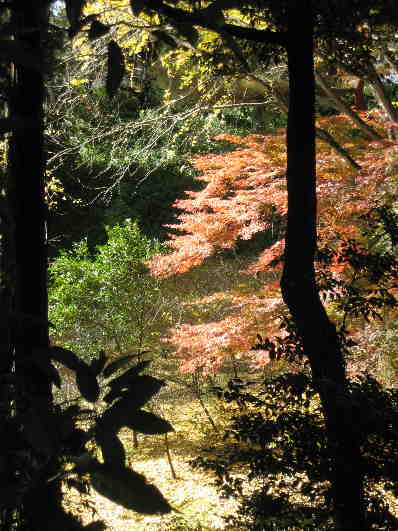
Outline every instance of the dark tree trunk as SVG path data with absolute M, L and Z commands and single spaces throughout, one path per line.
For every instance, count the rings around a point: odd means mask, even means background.
M 316 198 L 314 92 L 315 86 L 313 60 L 313 30 L 311 0 L 292 0 L 289 4 L 289 30 L 288 59 L 290 91 L 287 139 L 288 160 L 287 175 L 288 197 L 288 215 L 284 271 L 281 283 L 283 297 L 294 319 L 311 365 L 313 379 L 321 397 L 331 457 L 330 475 L 337 528 L 341 530 L 366 529 L 363 488 L 363 478 L 359 442 L 354 426 L 348 393 L 343 356 L 335 326 L 330 321 L 320 300 L 316 284 L 314 266 L 314 256 L 316 249 Z
M 7 197 L 10 207 L 12 231 L 8 235 L 6 251 L 14 266 L 14 272 L 5 280 L 11 284 L 11 302 L 14 324 L 11 338 L 16 386 L 13 415 L 18 419 L 23 419 L 24 414 L 30 416 L 31 408 L 48 415 L 52 407 L 51 383 L 46 375 L 30 360 L 37 354 L 34 349 L 47 348 L 49 343 L 48 324 L 46 216 L 45 186 L 44 121 L 44 75 L 41 67 L 45 64 L 43 44 L 48 23 L 49 0 L 38 0 L 31 2 L 24 0 L 14 0 L 10 3 L 11 25 L 14 31 L 14 42 L 36 58 L 31 64 L 16 57 L 11 67 L 11 82 L 8 105 L 9 117 L 19 124 L 12 132 L 9 141 L 7 179 Z M 32 487 L 24 496 L 23 507 L 14 507 L 25 527 L 33 530 L 46 528 L 47 516 L 56 509 L 60 498 L 59 486 L 52 483 Z
M 46 30 L 48 1 L 44 0 L 29 2 L 22 0 L 13 0 L 12 5 L 12 24 L 16 29 L 15 40 L 37 57 L 37 64 L 30 66 L 14 63 L 9 103 L 9 115 L 24 125 L 13 130 L 9 143 L 8 192 L 13 217 L 15 265 L 13 293 L 13 311 L 22 324 L 17 327 L 19 331 L 15 336 L 16 360 L 18 366 L 19 359 L 31 355 L 33 348 L 48 347 L 47 305 L 47 262 L 46 221 L 47 211 L 44 196 L 45 157 L 44 152 L 44 119 L 43 115 L 44 85 L 43 73 L 37 69 L 38 64 L 44 64 L 43 41 L 43 34 Z M 39 370 L 32 373 L 30 368 L 30 381 L 33 393 L 41 395 L 50 401 L 51 389 L 47 378 Z
M 358 111 L 363 111 L 367 110 L 367 106 L 364 93 L 364 81 L 363 79 L 359 79 L 359 80 L 356 87 L 355 88 L 355 102 L 354 104 Z

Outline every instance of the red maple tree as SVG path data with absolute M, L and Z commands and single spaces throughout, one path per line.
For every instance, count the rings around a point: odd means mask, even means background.
M 233 249 L 239 241 L 252 239 L 257 233 L 274 234 L 270 244 L 242 271 L 242 275 L 260 275 L 264 283 L 256 293 L 241 293 L 238 288 L 197 301 L 205 305 L 222 298 L 228 299 L 231 314 L 219 321 L 202 324 L 182 324 L 171 330 L 169 340 L 182 360 L 182 369 L 189 372 L 201 367 L 206 371 L 218 369 L 229 356 L 246 356 L 256 363 L 263 364 L 269 362 L 268 351 L 251 348 L 258 342 L 257 333 L 272 339 L 287 333 L 279 327 L 280 317 L 286 313 L 279 289 L 279 279 L 282 266 L 284 244 L 282 228 L 287 209 L 285 129 L 280 129 L 276 134 L 252 135 L 242 138 L 230 135 L 220 135 L 215 139 L 229 142 L 235 146 L 232 152 L 195 157 L 193 164 L 205 186 L 199 191 L 186 191 L 186 198 L 175 202 L 174 207 L 180 210 L 179 222 L 171 227 L 176 234 L 170 234 L 171 254 L 154 256 L 149 265 L 152 274 L 161 278 L 182 274 L 203 263 L 209 257 L 226 249 Z M 369 243 L 364 235 L 364 214 L 382 205 L 391 204 L 396 197 L 393 167 L 398 157 L 398 146 L 389 140 L 373 142 L 363 138 L 345 115 L 320 118 L 318 124 L 334 136 L 355 159 L 362 168 L 357 170 L 350 166 L 320 139 L 317 144 L 318 246 L 332 251 L 330 261 L 321 265 L 336 282 L 349 279 L 352 275 L 352 264 L 349 259 L 342 258 L 342 249 L 352 240 L 366 253 Z M 364 112 L 360 116 L 385 137 L 385 133 L 376 113 Z

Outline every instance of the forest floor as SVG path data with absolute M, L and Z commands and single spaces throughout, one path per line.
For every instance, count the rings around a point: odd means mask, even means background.
M 134 448 L 132 431 L 125 429 L 119 435 L 124 445 L 129 466 L 146 477 L 148 482 L 156 486 L 168 501 L 175 511 L 163 516 L 146 516 L 124 508 L 99 494 L 93 489 L 87 494 L 83 495 L 73 488 L 65 492 L 64 502 L 67 511 L 79 516 L 84 525 L 96 520 L 104 521 L 107 531 L 214 531 L 226 529 L 224 517 L 235 512 L 237 508 L 237 502 L 231 499 L 223 499 L 214 484 L 215 477 L 209 473 L 190 467 L 190 461 L 199 455 L 202 448 L 212 449 L 227 445 L 223 438 L 224 427 L 221 422 L 225 416 L 220 409 L 220 404 L 205 402 L 213 418 L 219 428 L 219 433 L 215 432 L 198 401 L 188 396 L 169 398 L 157 402 L 161 405 L 153 411 L 172 423 L 175 431 L 167 435 L 172 462 L 177 478 L 173 478 L 167 455 L 164 436 L 138 436 L 138 448 Z M 390 504 L 391 513 L 398 518 L 398 499 L 378 485 L 378 495 Z M 235 531 L 229 526 L 229 531 Z
M 177 479 L 173 479 L 167 456 L 164 436 L 139 436 L 139 447 L 134 449 L 132 432 L 127 429 L 121 432 L 120 436 L 125 448 L 129 466 L 146 477 L 148 482 L 156 486 L 176 511 L 164 516 L 145 516 L 117 505 L 92 489 L 88 495 L 81 495 L 77 490 L 71 489 L 66 493 L 65 502 L 67 510 L 79 516 L 84 524 L 100 519 L 104 521 L 109 531 L 210 531 L 224 528 L 224 516 L 234 511 L 236 504 L 233 500 L 222 499 L 214 484 L 214 476 L 192 468 L 189 464 L 190 460 L 198 456 L 200 447 L 215 444 L 221 440 L 220 435 L 215 433 L 198 402 L 194 401 L 174 401 L 162 405 L 162 410 L 157 412 L 172 423 L 175 432 L 168 435 L 168 439 L 172 463 Z

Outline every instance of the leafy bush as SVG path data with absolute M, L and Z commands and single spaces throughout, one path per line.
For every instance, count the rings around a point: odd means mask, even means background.
M 75 351 L 85 359 L 91 359 L 100 349 L 117 355 L 143 351 L 154 346 L 167 323 L 169 306 L 169 301 L 163 297 L 159 281 L 149 276 L 144 263 L 155 253 L 165 250 L 165 246 L 154 240 L 150 240 L 141 234 L 135 222 L 128 220 L 107 230 L 108 242 L 102 246 L 98 246 L 94 254 L 90 253 L 86 240 L 76 244 L 71 252 L 64 252 L 50 265 L 50 319 L 55 328 L 54 338 Z
M 4 478 L 1 484 L 0 512 L 12 506 L 20 512 L 18 529 L 29 531 L 36 529 L 51 531 L 55 529 L 78 531 L 83 528 L 75 518 L 65 513 L 61 503 L 59 486 L 63 482 L 85 494 L 89 483 L 100 493 L 120 505 L 143 514 L 167 513 L 171 511 L 171 507 L 156 487 L 146 482 L 145 477 L 126 467 L 125 450 L 118 437 L 119 431 L 123 426 L 144 434 L 164 434 L 173 430 L 172 426 L 164 419 L 142 409 L 155 394 L 165 385 L 164 381 L 140 373 L 146 369 L 150 362 L 144 361 L 133 365 L 136 356 L 129 356 L 109 364 L 104 354 L 89 365 L 83 362 L 72 352 L 60 347 L 35 350 L 33 356 L 26 358 L 20 368 L 24 370 L 24 376 L 28 375 L 32 367 L 37 367 L 56 387 L 61 385 L 60 375 L 53 365 L 54 361 L 61 364 L 73 372 L 81 395 L 85 400 L 85 405 L 72 404 L 65 408 L 58 406 L 49 409 L 40 397 L 34 396 L 28 401 L 25 385 L 29 378 L 19 378 L 13 392 L 19 402 L 24 400 L 25 411 L 13 416 L 4 423 L 5 430 L 2 447 L 4 460 L 18 461 L 23 467 L 23 473 L 15 474 L 11 481 Z M 84 529 L 101 530 L 105 528 L 99 522 L 84 526 Z M 102 462 L 96 456 L 96 447 L 101 448 Z
M 204 450 L 203 455 L 192 462 L 194 466 L 214 471 L 217 478 L 216 482 L 224 496 L 237 498 L 240 502 L 238 512 L 227 519 L 227 528 L 256 530 L 313 529 L 333 529 L 329 477 L 330 454 L 326 441 L 325 429 L 318 396 L 309 379 L 303 372 L 282 375 L 266 382 L 255 390 L 253 382 L 244 382 L 238 379 L 232 380 L 225 390 L 219 391 L 220 397 L 228 402 L 237 404 L 238 408 L 232 418 L 230 427 L 225 434 L 225 444 L 217 449 Z M 373 525 L 372 529 L 397 529 L 398 520 L 390 513 L 386 495 L 389 491 L 397 495 L 396 480 L 398 468 L 398 434 L 395 428 L 398 420 L 398 391 L 384 389 L 371 377 L 364 377 L 359 381 L 350 383 L 350 392 L 358 418 L 358 436 L 361 440 L 366 486 L 369 522 Z

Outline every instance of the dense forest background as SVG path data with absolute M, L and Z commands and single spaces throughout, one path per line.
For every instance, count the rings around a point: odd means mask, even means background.
M 174 2 L 113 0 L 46 2 L 26 7 L 24 0 L 0 1 L 1 139 L 1 323 L 0 410 L 4 443 L 0 461 L 0 524 L 4 530 L 151 529 L 173 530 L 398 529 L 397 459 L 398 439 L 397 285 L 398 57 L 398 12 L 393 2 L 355 1 Z

